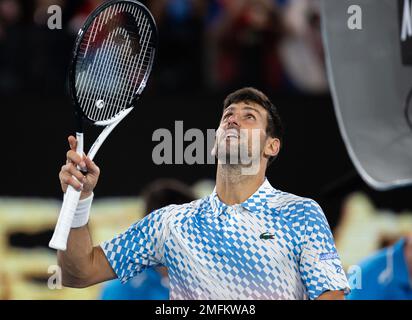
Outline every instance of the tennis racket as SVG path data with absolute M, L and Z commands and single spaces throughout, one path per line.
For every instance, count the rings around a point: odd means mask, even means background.
M 79 32 L 75 44 L 72 61 L 69 73 L 69 84 L 72 98 L 75 109 L 77 146 L 76 151 L 79 155 L 83 156 L 83 122 L 104 128 L 88 152 L 88 158 L 93 159 L 102 144 L 119 122 L 131 112 L 145 87 L 153 65 L 157 44 L 157 30 L 155 22 L 149 10 L 140 2 L 133 0 L 116 0 L 104 3 L 92 12 Z M 75 211 L 79 201 L 81 192 L 69 186 L 64 197 L 58 220 L 49 247 L 65 251 Z

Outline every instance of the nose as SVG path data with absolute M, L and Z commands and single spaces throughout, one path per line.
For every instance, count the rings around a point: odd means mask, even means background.
M 228 117 L 228 128 L 235 127 L 239 127 L 238 119 L 236 114 L 234 113 Z

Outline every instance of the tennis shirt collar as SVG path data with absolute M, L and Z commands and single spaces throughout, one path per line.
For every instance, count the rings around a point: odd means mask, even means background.
M 235 207 L 241 207 L 253 213 L 258 213 L 264 211 L 269 210 L 268 201 L 275 196 L 277 190 L 272 187 L 266 177 L 265 180 L 255 193 L 242 203 L 230 206 L 222 202 L 219 198 L 216 191 L 216 186 L 212 193 L 209 197 L 210 206 L 213 212 L 213 214 L 220 215 L 223 213 L 228 212 L 230 213 Z

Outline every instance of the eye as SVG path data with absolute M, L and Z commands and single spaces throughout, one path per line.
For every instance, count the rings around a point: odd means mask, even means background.
M 233 114 L 230 112 L 229 112 L 225 114 L 224 115 L 222 119 L 225 120 Z
M 256 118 L 253 114 L 249 113 L 250 114 L 246 114 L 246 119 L 250 119 L 255 120 Z

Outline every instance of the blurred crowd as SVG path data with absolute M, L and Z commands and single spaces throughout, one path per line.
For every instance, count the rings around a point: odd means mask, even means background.
M 159 31 L 159 53 L 151 87 L 156 92 L 168 93 L 203 90 L 220 91 L 250 84 L 269 92 L 288 92 L 308 94 L 322 94 L 328 91 L 320 29 L 319 0 L 148 0 L 141 2 L 148 6 L 155 18 Z M 88 14 L 105 0 L 0 0 L 0 93 L 14 94 L 24 92 L 61 94 L 65 89 L 66 75 L 75 36 Z M 62 9 L 62 30 L 50 30 L 46 24 L 51 15 L 46 10 L 52 5 L 59 5 Z

